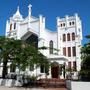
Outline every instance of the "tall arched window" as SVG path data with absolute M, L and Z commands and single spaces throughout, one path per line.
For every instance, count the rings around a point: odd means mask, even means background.
M 71 57 L 71 47 L 68 47 L 68 57 Z
M 63 47 L 63 55 L 67 56 L 66 55 L 66 47 Z
M 16 68 L 17 67 L 13 64 L 10 64 L 10 72 L 15 72 Z
M 14 23 L 14 29 L 16 29 L 16 23 Z
M 12 24 L 10 24 L 10 32 L 12 29 Z
M 50 50 L 50 54 L 53 54 L 53 41 L 51 40 L 49 44 Z
M 77 68 L 76 61 L 73 61 L 73 68 L 75 72 L 76 70 L 76 66 Z
M 69 23 L 70 27 L 72 24 L 70 21 Z
M 70 34 L 68 32 L 67 37 L 67 41 L 70 41 Z
M 40 67 L 40 72 L 43 73 L 45 72 L 45 67 L 46 66 L 42 65 Z
M 63 41 L 66 41 L 66 36 L 67 35 L 63 34 Z
M 74 47 L 76 46 L 72 47 L 72 52 L 73 56 L 76 56 L 76 47 Z
M 71 62 L 68 62 L 68 69 L 72 70 L 71 69 Z
M 75 33 L 73 31 L 72 36 L 72 40 L 75 40 Z
M 72 25 L 76 24 L 74 23 L 76 22 L 72 21 Z

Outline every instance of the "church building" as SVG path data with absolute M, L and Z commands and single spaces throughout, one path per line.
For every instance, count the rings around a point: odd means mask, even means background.
M 57 17 L 56 20 L 57 21 L 56 30 L 53 31 L 46 28 L 45 23 L 46 25 L 45 19 L 46 18 L 41 15 L 40 14 L 38 18 L 33 16 L 32 15 L 32 6 L 31 3 L 28 7 L 28 16 L 24 18 L 23 17 L 20 12 L 19 7 L 17 7 L 16 13 L 7 20 L 6 25 L 6 29 L 5 36 L 11 38 L 23 40 L 25 40 L 29 42 L 35 42 L 35 45 L 39 48 L 44 46 L 49 48 L 44 50 L 40 50 L 41 53 L 46 56 L 51 63 L 52 65 L 49 70 L 49 73 L 48 78 L 56 78 L 61 77 L 59 78 L 64 78 L 67 76 L 65 75 L 64 77 L 64 73 L 71 70 L 74 72 L 79 71 L 80 69 L 81 58 L 80 52 L 82 37 L 82 23 L 80 18 L 77 13 L 72 16 L 70 16 L 66 15 L 65 17 L 61 18 L 62 17 Z M 45 76 L 45 71 L 40 69 L 44 69 L 42 67 L 32 70 L 27 70 L 28 74 L 33 75 L 41 76 L 41 78 L 44 78 Z M 64 68 L 61 67 L 64 66 Z M 9 69 L 8 71 L 10 71 Z

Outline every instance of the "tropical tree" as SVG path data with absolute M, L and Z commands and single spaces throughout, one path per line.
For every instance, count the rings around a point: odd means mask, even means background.
M 4 37 L 0 37 L 0 58 L 2 63 L 3 61 L 3 66 L 2 77 L 5 78 L 5 76 L 7 73 L 7 63 L 9 59 L 9 54 L 11 51 L 11 45 L 8 43 L 10 43 L 10 39 L 7 38 L 7 39 Z
M 9 62 L 11 63 L 11 67 L 14 68 L 11 70 L 15 71 L 15 67 L 18 67 L 20 71 L 21 70 L 25 71 L 25 69 L 29 67 L 31 65 L 37 64 L 36 65 L 37 67 L 41 65 L 43 63 L 46 65 L 48 65 L 48 61 L 46 57 L 39 52 L 38 49 L 37 49 L 31 45 L 25 42 L 26 41 L 19 40 L 15 40 L 11 38 L 0 37 L 0 60 L 1 60 L 3 64 L 3 68 L 2 77 L 5 78 L 5 75 L 6 77 L 8 71 L 7 70 L 8 66 L 7 68 L 7 63 Z
M 0 59 L 3 64 L 3 66 L 2 77 L 5 78 L 5 76 L 6 76 L 8 71 L 7 70 L 8 66 L 7 65 L 8 62 L 12 62 L 12 66 L 15 66 L 15 63 L 14 62 L 16 58 L 14 57 L 16 57 L 19 52 L 20 54 L 20 48 L 21 50 L 20 46 L 21 48 L 21 41 L 19 40 L 15 40 L 11 38 L 5 38 L 4 36 L 0 36 Z
M 81 67 L 81 72 L 80 70 L 81 79 L 85 81 L 90 81 L 90 42 L 89 40 L 89 42 L 84 45 L 81 50 L 81 56 L 82 54 L 81 58 L 82 60 Z M 87 35 L 86 38 L 88 38 L 90 40 L 90 39 L 90 35 Z

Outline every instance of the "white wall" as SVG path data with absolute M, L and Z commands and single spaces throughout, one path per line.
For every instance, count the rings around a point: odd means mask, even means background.
M 71 57 L 69 57 L 69 61 L 71 61 L 73 65 L 73 61 L 76 61 L 77 67 L 78 72 L 80 69 L 80 65 L 81 61 L 80 56 L 81 58 L 80 51 L 80 47 L 78 46 L 81 46 L 82 34 L 82 26 L 81 21 L 78 15 L 76 14 L 73 16 L 65 16 L 65 18 L 59 18 L 58 16 L 57 20 L 57 24 L 58 36 L 58 49 L 60 49 L 60 52 L 59 52 L 62 56 L 63 54 L 63 47 L 66 47 L 66 55 L 68 58 L 68 52 L 67 48 L 70 47 L 71 47 Z M 72 47 L 75 46 L 76 48 L 76 56 L 73 56 L 72 53 Z M 72 40 L 72 36 L 71 35 L 74 31 L 75 35 L 75 39 L 73 42 Z M 67 35 L 69 32 L 70 34 L 70 38 L 71 40 L 69 41 L 67 41 Z M 63 34 L 66 34 L 66 40 L 64 43 L 63 40 L 63 36 L 62 38 Z M 74 23 L 73 25 L 72 23 L 73 21 Z M 66 26 L 63 25 L 64 23 L 65 25 Z M 71 23 L 71 26 L 70 24 Z
M 86 82 L 76 81 L 68 81 L 66 82 L 68 90 L 90 90 L 90 82 Z
M 9 87 L 22 86 L 22 83 L 17 80 L 7 79 L 0 79 L 0 86 L 5 86 Z

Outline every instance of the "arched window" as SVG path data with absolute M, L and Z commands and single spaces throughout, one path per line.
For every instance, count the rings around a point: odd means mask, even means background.
M 65 26 L 65 23 L 63 23 L 63 26 Z
M 48 73 L 48 68 L 43 64 L 41 64 L 40 67 L 40 72 L 43 73 Z
M 76 56 L 76 47 L 74 47 L 76 46 L 72 47 L 72 52 L 73 56 Z
M 10 72 L 15 72 L 16 66 L 14 64 L 10 64 Z
M 70 21 L 69 23 L 70 27 L 72 24 Z
M 73 70 L 76 71 L 76 61 L 73 61 Z
M 73 21 L 72 24 L 73 25 L 76 23 Z
M 67 37 L 67 41 L 70 41 L 70 34 L 68 32 Z
M 68 47 L 68 57 L 71 57 L 71 47 Z
M 10 24 L 10 32 L 12 29 L 12 24 Z
M 45 67 L 46 66 L 42 65 L 40 67 L 40 72 L 43 73 L 45 72 Z
M 73 31 L 72 36 L 72 40 L 75 40 L 75 33 Z
M 50 48 L 50 54 L 53 54 L 53 41 L 51 40 L 49 44 Z
M 14 23 L 14 29 L 16 29 L 16 23 Z
M 71 70 L 71 62 L 68 62 L 68 69 Z
M 63 47 L 63 55 L 67 56 L 66 55 L 66 47 Z
M 61 26 L 62 28 L 62 23 Z
M 67 35 L 63 34 L 63 41 L 66 41 L 66 36 Z

